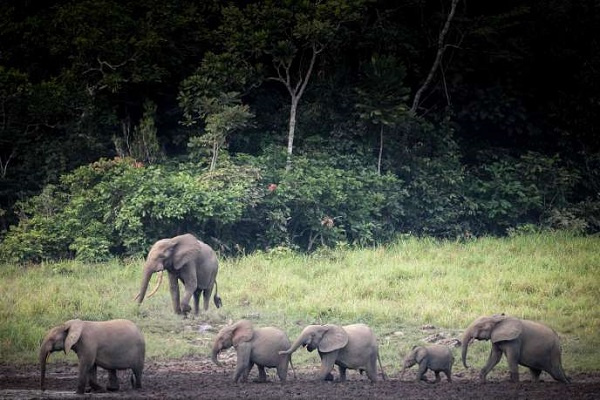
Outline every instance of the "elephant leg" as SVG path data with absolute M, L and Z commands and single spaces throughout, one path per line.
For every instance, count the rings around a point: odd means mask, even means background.
M 428 380 L 425 374 L 427 370 L 427 365 L 424 361 L 419 364 L 419 368 L 417 372 L 416 379 L 417 382 L 422 381 L 423 381 L 427 382 Z
M 347 368 L 340 365 L 339 367 L 338 365 L 340 376 L 340 382 L 345 382 L 347 378 L 346 371 L 347 373 Z
M 506 354 L 507 360 L 508 365 L 510 373 L 510 378 L 511 382 L 519 382 L 519 375 L 518 364 L 520 357 L 520 349 L 516 346 L 512 346 L 508 345 L 504 350 Z
M 450 369 L 446 369 L 445 371 L 444 369 L 444 372 L 447 378 L 447 381 L 451 383 L 452 381 L 451 375 L 451 371 Z
M 486 364 L 480 372 L 480 380 L 485 383 L 487 374 L 498 364 L 501 359 L 503 353 L 501 349 L 497 345 L 493 344 L 489 357 Z
M 439 383 L 441 380 L 440 371 L 435 371 L 435 378 L 434 383 Z
M 546 370 L 552 377 L 554 379 L 557 381 L 565 383 L 569 383 L 571 381 L 564 371 L 560 362 L 560 361 L 554 365 L 550 368 Z
M 287 377 L 288 368 L 289 362 L 289 358 L 287 357 L 281 357 L 280 363 L 277 367 L 277 373 L 280 380 L 283 384 L 286 381 Z
M 109 378 L 109 382 L 107 386 L 107 390 L 110 391 L 118 391 L 119 389 L 119 381 L 118 379 L 116 370 L 112 369 L 108 370 Z
M 333 380 L 332 378 L 331 372 L 334 366 L 337 356 L 337 351 L 327 353 L 320 353 L 321 359 L 321 366 L 320 370 L 317 377 L 321 380 Z M 327 379 L 330 377 L 331 375 L 331 379 Z
M 193 297 L 194 301 L 194 313 L 196 316 L 199 315 L 199 305 L 200 295 L 202 291 L 201 289 L 197 289 L 194 293 Z
M 203 305 L 204 311 L 207 311 L 209 306 L 210 300 L 210 296 L 212 292 L 212 286 L 209 287 L 211 288 L 204 289 L 203 292 Z
M 267 381 L 267 377 L 265 369 L 265 367 L 257 364 L 258 372 L 259 372 L 259 376 L 256 382 L 261 383 L 263 383 Z
M 136 389 L 140 389 L 142 388 L 142 384 L 141 382 L 143 370 L 142 368 L 134 368 L 133 370 L 132 368 L 133 374 L 132 378 L 134 379 L 134 382 L 132 382 L 132 387 Z
M 542 371 L 540 369 L 530 368 L 530 372 L 532 380 L 532 382 L 536 382 L 535 383 L 539 382 L 539 378 Z
M 89 379 L 89 376 L 90 370 L 95 366 L 91 366 L 86 363 L 80 361 L 78 369 L 78 384 L 76 392 L 78 394 L 84 394 L 87 383 Z
M 184 285 L 184 293 L 181 302 L 181 309 L 182 313 L 186 314 L 190 312 L 191 308 L 189 304 L 192 297 L 194 293 L 197 289 L 197 283 L 196 276 L 186 277 Z
M 179 289 L 178 278 L 173 274 L 169 272 L 168 274 L 169 282 L 169 288 L 171 296 L 173 309 L 176 314 L 181 314 L 182 312 L 180 305 L 180 294 Z
M 95 364 L 90 368 L 88 376 L 88 382 L 90 387 L 92 391 L 102 391 L 103 387 L 97 382 L 97 365 Z
M 237 381 L 246 382 L 251 368 L 253 364 L 249 364 L 244 362 L 240 362 L 238 357 L 238 363 L 237 363 L 234 375 L 234 380 L 233 378 L 234 383 L 235 383 L 239 382 Z
M 371 382 L 376 382 L 378 378 L 377 377 L 377 355 L 376 353 L 371 356 L 366 368 L 366 372 L 368 377 Z

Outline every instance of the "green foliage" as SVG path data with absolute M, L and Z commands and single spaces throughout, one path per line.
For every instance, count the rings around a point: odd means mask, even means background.
M 482 165 L 473 172 L 469 190 L 474 206 L 473 214 L 482 219 L 474 223 L 477 228 L 484 229 L 502 233 L 508 228 L 527 223 L 541 224 L 552 215 L 556 215 L 556 210 L 564 207 L 567 203 L 567 193 L 571 192 L 579 177 L 576 171 L 563 167 L 558 156 L 550 157 L 537 153 L 530 152 L 517 159 L 501 158 L 493 162 Z
M 394 176 L 390 174 L 379 176 L 375 170 L 363 167 L 352 171 L 332 166 L 322 160 L 317 160 L 298 156 L 294 161 L 294 168 L 271 182 L 266 182 L 268 192 L 263 203 L 265 208 L 258 211 L 263 213 L 268 225 L 265 235 L 267 247 L 279 245 L 294 245 L 311 251 L 316 245 L 334 246 L 339 242 L 361 245 L 368 245 L 387 240 L 394 235 L 394 222 L 399 219 L 402 213 L 402 201 L 406 194 L 402 187 L 402 183 Z M 259 220 L 263 218 L 253 217 Z

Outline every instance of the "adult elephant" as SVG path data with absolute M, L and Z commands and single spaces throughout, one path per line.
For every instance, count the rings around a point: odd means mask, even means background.
M 191 234 L 185 234 L 171 238 L 158 240 L 149 251 L 143 270 L 143 276 L 140 290 L 136 298 L 139 304 L 143 301 L 152 275 L 156 272 L 161 272 L 159 279 L 155 288 L 148 297 L 152 296 L 158 289 L 162 281 L 162 274 L 165 269 L 168 273 L 173 309 L 176 314 L 187 314 L 191 309 L 189 303 L 192 296 L 194 297 L 194 313 L 198 316 L 199 297 L 202 292 L 204 311 L 208 309 L 210 297 L 214 285 L 215 293 L 213 298 L 216 308 L 221 307 L 222 303 L 221 299 L 218 295 L 218 288 L 216 280 L 218 269 L 218 261 L 214 250 Z M 185 287 L 183 297 L 180 302 L 179 279 Z
M 49 330 L 40 347 L 39 358 L 41 369 L 41 391 L 45 390 L 45 377 L 47 360 L 52 352 L 64 351 L 67 355 L 71 349 L 76 353 L 79 360 L 79 372 L 77 394 L 83 394 L 88 383 L 93 390 L 100 390 L 104 389 L 97 383 L 97 366 L 101 367 L 109 371 L 109 377 L 108 390 L 115 391 L 119 389 L 117 370 L 131 369 L 133 371 L 132 384 L 135 388 L 141 388 L 141 381 L 145 357 L 145 341 L 141 332 L 133 322 L 123 319 L 104 321 L 83 321 L 75 318 Z
M 466 363 L 468 346 L 475 339 L 492 341 L 492 349 L 486 364 L 480 372 L 480 381 L 485 382 L 486 376 L 499 362 L 503 354 L 506 354 L 511 381 L 519 382 L 518 364 L 529 368 L 534 382 L 537 382 L 542 371 L 547 371 L 555 380 L 567 383 L 569 379 L 565 374 L 561 361 L 561 348 L 558 336 L 554 330 L 540 323 L 508 316 L 500 314 L 489 316 L 483 316 L 475 320 L 465 331 L 462 338 L 462 357 L 463 365 L 468 368 Z
M 352 369 L 365 370 L 369 379 L 373 382 L 377 381 L 377 363 L 378 359 L 382 372 L 382 376 L 385 380 L 385 376 L 379 357 L 377 340 L 371 329 L 366 324 L 356 324 L 341 326 L 328 324 L 324 325 L 310 325 L 304 328 L 302 332 L 288 350 L 278 353 L 290 355 L 301 346 L 305 346 L 310 353 L 317 348 L 321 361 L 321 368 L 319 372 L 319 380 L 332 380 L 331 373 L 334 365 L 338 365 L 340 373 L 340 381 L 346 381 L 346 369 Z
M 286 382 L 288 365 L 292 365 L 290 355 L 281 355 L 277 352 L 290 348 L 290 342 L 285 332 L 277 328 L 271 327 L 254 328 L 252 322 L 244 319 L 222 328 L 216 336 L 212 350 L 212 361 L 219 366 L 223 366 L 218 360 L 218 353 L 233 346 L 236 350 L 237 356 L 237 363 L 233 379 L 234 382 L 246 382 L 251 369 L 256 364 L 259 371 L 258 382 L 266 382 L 267 378 L 265 368 L 276 368 L 278 376 L 282 382 Z

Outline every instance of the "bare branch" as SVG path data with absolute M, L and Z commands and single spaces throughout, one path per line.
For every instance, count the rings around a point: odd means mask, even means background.
M 450 12 L 449 13 L 444 26 L 438 38 L 438 48 L 436 56 L 433 64 L 425 81 L 421 87 L 417 90 L 410 112 L 415 114 L 419 105 L 420 99 L 424 91 L 428 88 L 432 81 L 436 71 L 441 63 L 441 59 L 443 55 L 445 49 L 444 42 L 445 37 L 449 29 L 451 21 L 453 18 L 456 10 L 457 4 L 459 0 L 452 0 Z

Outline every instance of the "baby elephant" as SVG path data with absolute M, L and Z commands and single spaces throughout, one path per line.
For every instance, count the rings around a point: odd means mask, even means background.
M 101 390 L 102 388 L 97 382 L 97 365 L 109 371 L 109 379 L 108 390 L 119 390 L 119 384 L 116 370 L 132 369 L 133 373 L 132 382 L 135 388 L 141 388 L 141 380 L 145 356 L 145 343 L 143 335 L 134 323 L 124 319 L 104 321 L 83 321 L 75 318 L 49 330 L 42 343 L 40 349 L 39 357 L 41 368 L 41 391 L 45 390 L 45 378 L 46 364 L 50 353 L 63 350 L 67 355 L 71 349 L 76 353 L 79 360 L 79 373 L 77 394 L 83 394 L 88 382 L 93 390 Z
M 422 380 L 427 381 L 425 374 L 428 369 L 434 371 L 435 375 L 435 383 L 441 381 L 440 372 L 444 372 L 447 378 L 448 382 L 452 382 L 451 377 L 452 368 L 454 361 L 454 357 L 451 351 L 447 346 L 441 345 L 431 345 L 426 347 L 420 346 L 415 346 L 409 354 L 404 359 L 402 374 L 403 375 L 407 369 L 418 363 L 419 367 L 416 380 L 418 381 Z
M 218 361 L 218 353 L 231 347 L 235 347 L 237 354 L 237 363 L 233 379 L 236 383 L 240 378 L 242 382 L 246 382 L 251 369 L 256 364 L 259 371 L 258 382 L 267 382 L 265 367 L 277 369 L 277 373 L 281 381 L 285 382 L 287 376 L 288 362 L 291 366 L 291 355 L 280 355 L 278 351 L 285 350 L 290 346 L 290 342 L 286 334 L 282 331 L 273 327 L 254 328 L 251 322 L 247 320 L 241 320 L 233 324 L 223 327 L 216 336 L 212 351 L 212 361 L 219 366 L 223 365 Z

